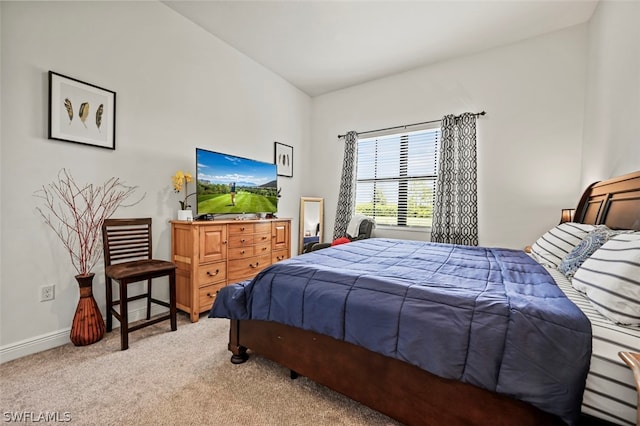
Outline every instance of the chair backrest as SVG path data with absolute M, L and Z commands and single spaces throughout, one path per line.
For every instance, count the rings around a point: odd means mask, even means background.
M 105 266 L 130 261 L 148 259 L 152 259 L 152 239 L 151 226 L 152 222 L 151 218 L 140 218 L 136 219 L 106 219 L 102 227 L 102 231 Z
M 356 240 L 363 239 L 367 239 L 371 237 L 372 230 L 374 226 L 374 221 L 373 221 L 369 219 L 363 219 L 361 223 L 360 223 L 358 235 L 354 238 L 352 239 Z

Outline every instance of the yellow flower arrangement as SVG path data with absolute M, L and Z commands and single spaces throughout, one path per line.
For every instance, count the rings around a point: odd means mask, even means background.
M 179 201 L 182 210 L 185 210 L 192 206 L 187 204 L 187 198 L 194 193 L 189 194 L 188 189 L 188 183 L 193 181 L 192 175 L 189 173 L 184 173 L 181 171 L 177 171 L 172 177 L 172 181 L 175 193 L 180 193 L 184 187 L 185 196 L 183 201 Z

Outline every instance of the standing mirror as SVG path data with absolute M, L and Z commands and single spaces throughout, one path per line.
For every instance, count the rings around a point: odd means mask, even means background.
M 301 197 L 300 214 L 300 226 L 298 252 L 300 255 L 303 251 L 305 244 L 313 242 L 323 242 L 323 198 L 305 197 Z

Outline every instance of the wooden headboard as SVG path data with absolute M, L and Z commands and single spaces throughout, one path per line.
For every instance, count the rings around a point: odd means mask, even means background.
M 627 229 L 640 230 L 640 171 L 594 183 L 585 190 L 576 209 L 574 220 L 581 223 L 592 224 L 603 224 L 612 229 Z

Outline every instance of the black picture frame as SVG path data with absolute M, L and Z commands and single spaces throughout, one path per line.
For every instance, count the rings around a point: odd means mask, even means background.
M 288 145 L 277 142 L 274 142 L 274 162 L 277 166 L 277 175 L 285 177 L 293 177 L 293 147 Z
M 49 70 L 48 77 L 49 81 L 48 134 L 49 139 L 94 146 L 111 150 L 115 150 L 116 92 L 57 73 Z

